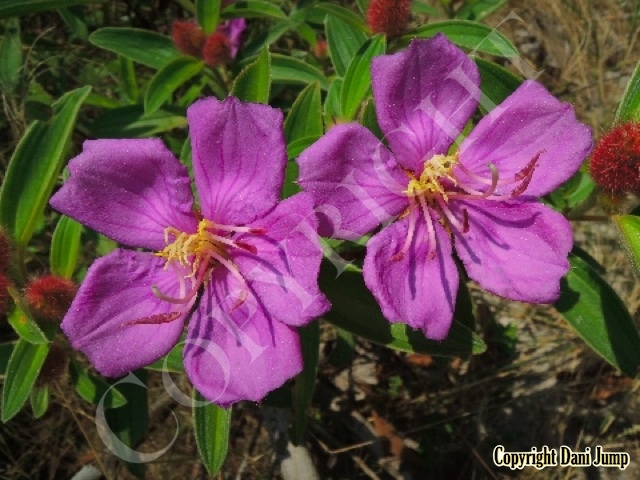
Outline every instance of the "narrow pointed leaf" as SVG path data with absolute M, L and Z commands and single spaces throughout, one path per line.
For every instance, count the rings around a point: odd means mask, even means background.
M 456 18 L 463 20 L 480 20 L 496 10 L 505 4 L 508 0 L 476 0 L 469 2 L 464 2 L 463 6 L 456 12 Z
M 258 0 L 243 0 L 231 3 L 223 9 L 221 15 L 223 19 L 238 18 L 265 18 L 286 19 L 286 14 L 278 7 L 270 2 Z
M 266 46 L 255 61 L 244 68 L 236 78 L 232 90 L 232 94 L 243 101 L 258 103 L 268 103 L 271 84 L 271 56 Z
M 155 32 L 141 29 L 117 27 L 107 27 L 97 30 L 89 36 L 89 41 L 96 46 L 123 56 L 143 65 L 158 69 L 181 55 L 170 38 Z
M 121 392 L 117 388 L 110 385 L 105 381 L 100 378 L 90 374 L 87 370 L 83 369 L 76 361 L 72 360 L 69 366 L 69 374 L 76 391 L 81 398 L 90 403 L 97 405 L 102 401 L 105 408 L 117 408 L 126 404 L 127 400 Z
M 196 0 L 196 16 L 198 23 L 206 35 L 208 35 L 214 32 L 218 24 L 219 20 L 221 5 L 221 0 Z
M 225 459 L 228 449 L 230 424 L 232 408 L 224 409 L 216 405 L 207 403 L 200 393 L 194 389 L 194 398 L 193 417 L 195 429 L 195 435 L 197 447 L 204 464 L 208 472 L 212 476 L 217 475 Z
M 144 98 L 144 111 L 148 115 L 158 110 L 166 101 L 170 99 L 173 92 L 187 81 L 199 73 L 203 67 L 203 62 L 192 57 L 183 56 L 175 59 L 163 66 L 154 76 L 149 83 Z
M 339 327 L 376 343 L 398 350 L 414 353 L 422 353 L 437 356 L 465 356 L 482 353 L 486 350 L 486 345 L 481 339 L 459 321 L 454 320 L 447 338 L 442 342 L 426 339 L 421 332 L 399 323 L 390 324 L 384 317 L 373 296 L 366 287 L 361 273 L 349 270 L 344 271 L 335 279 L 335 268 L 325 262 L 322 266 L 319 281 L 322 290 L 332 303 L 332 310 L 324 317 Z
M 34 13 L 42 11 L 51 10 L 76 5 L 81 5 L 95 3 L 101 3 L 108 0 L 3 0 L 0 3 L 0 18 Z
M 321 14 L 319 16 L 330 15 L 355 28 L 367 32 L 367 27 L 362 17 L 361 17 L 349 9 L 329 2 L 319 2 L 313 7 L 309 9 L 308 14 L 311 15 Z M 322 19 L 317 23 L 322 23 Z
M 48 409 L 49 403 L 49 394 L 48 385 L 44 384 L 46 385 L 40 386 L 34 386 L 31 392 L 31 406 L 34 418 L 38 419 L 44 415 Z
M 291 435 L 293 443 L 297 445 L 302 444 L 307 421 L 307 412 L 311 403 L 315 386 L 319 356 L 319 344 L 320 336 L 319 321 L 315 321 L 310 324 L 300 329 L 299 329 L 302 348 L 303 360 L 304 367 L 302 372 L 295 378 L 292 396 L 294 415 Z
M 638 62 L 631 78 L 627 84 L 625 91 L 616 113 L 616 121 L 621 122 L 631 120 L 640 121 L 640 62 Z
M 298 96 L 294 102 L 284 124 L 285 137 L 288 143 L 305 137 L 312 136 L 320 137 L 323 133 L 321 94 L 319 84 L 316 82 L 307 86 Z
M 0 343 L 0 377 L 6 375 L 7 366 L 15 345 L 15 342 L 10 342 L 8 343 Z
M 480 87 L 482 94 L 480 101 L 480 106 L 485 113 L 490 112 L 494 108 L 501 103 L 519 87 L 522 83 L 523 79 L 504 68 L 494 63 L 475 57 L 474 60 L 478 67 L 481 78 L 481 82 Z
M 448 20 L 446 21 L 430 23 L 429 25 L 414 30 L 406 38 L 429 38 L 434 36 L 439 33 L 445 34 L 450 41 L 462 47 L 472 50 L 503 57 L 513 57 L 518 56 L 518 52 L 516 48 L 510 40 L 498 31 L 478 22 L 462 20 Z
M 347 70 L 342 87 L 340 101 L 342 114 L 342 118 L 347 121 L 353 120 L 362 103 L 371 93 L 371 62 L 374 57 L 385 53 L 386 45 L 386 41 L 384 36 L 377 36 L 366 42 L 358 51 L 353 58 Z
M 640 275 L 640 217 L 633 215 L 622 215 L 620 216 L 614 216 L 614 221 L 621 235 L 622 240 L 630 258 L 635 268 L 638 275 Z
M 286 84 L 305 84 L 318 82 L 321 88 L 325 90 L 329 87 L 329 82 L 327 78 L 321 71 L 305 62 L 292 57 L 278 54 L 272 54 L 272 61 L 271 65 L 273 78 L 272 79 L 273 83 Z
M 349 24 L 332 15 L 327 15 L 325 22 L 325 32 L 329 49 L 329 53 L 335 70 L 338 76 L 344 76 L 351 61 L 358 50 L 364 43 L 367 39 L 367 35 L 360 29 L 356 28 Z
M 9 287 L 7 291 L 12 298 L 15 305 L 14 309 L 8 317 L 9 322 L 21 339 L 33 344 L 41 344 L 48 343 L 49 339 L 44 331 L 40 327 L 32 316 L 24 299 L 13 287 Z
M 109 110 L 105 112 L 93 122 L 90 128 L 91 135 L 98 138 L 145 138 L 177 128 L 184 127 L 187 123 L 184 109 L 169 107 L 162 108 L 149 115 L 145 115 L 142 105 L 134 105 Z
M 640 335 L 625 305 L 612 288 L 582 259 L 573 255 L 569 257 L 571 268 L 561 284 L 561 296 L 554 306 L 591 348 L 608 362 L 630 377 L 634 378 L 640 365 Z
M 80 241 L 83 228 L 81 224 L 68 217 L 62 216 L 58 222 L 52 237 L 50 255 L 50 269 L 53 274 L 68 279 L 72 278 L 77 262 L 80 251 Z
M 9 164 L 0 193 L 0 222 L 13 236 L 18 246 L 23 247 L 29 242 L 38 222 L 41 220 L 44 210 L 65 160 L 65 149 L 71 137 L 80 107 L 92 88 L 88 86 L 67 93 L 53 105 L 54 116 L 47 122 L 36 121 L 32 123 L 16 148 Z
M 18 18 L 11 18 L 1 23 L 4 28 L 4 33 L 0 42 L 0 90 L 11 91 L 18 85 L 22 68 L 23 58 L 20 31 L 20 24 Z
M 23 339 L 19 339 L 16 343 L 8 363 L 2 393 L 2 409 L 1 418 L 2 422 L 7 422 L 19 412 L 27 400 L 38 375 L 48 353 L 50 344 L 46 343 L 37 345 L 29 343 Z

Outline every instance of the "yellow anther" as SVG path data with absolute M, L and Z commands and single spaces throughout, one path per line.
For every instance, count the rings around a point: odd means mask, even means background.
M 424 168 L 419 178 L 412 177 L 404 193 L 411 197 L 424 195 L 437 194 L 441 195 L 444 200 L 448 202 L 448 197 L 441 180 L 445 179 L 456 185 L 457 183 L 452 174 L 453 168 L 458 161 L 459 152 L 454 154 L 449 156 L 439 154 L 432 157 L 424 163 Z
M 184 266 L 191 266 L 191 272 L 190 276 L 195 276 L 203 260 L 209 261 L 212 257 L 212 255 L 226 257 L 226 252 L 222 240 L 220 236 L 210 232 L 208 229 L 216 226 L 211 222 L 203 218 L 198 225 L 197 232 L 193 234 L 182 232 L 172 227 L 165 228 L 164 234 L 167 245 L 163 250 L 154 254 L 166 259 L 165 269 L 168 269 L 170 261 L 175 261 Z M 173 241 L 169 243 L 170 237 L 173 237 Z

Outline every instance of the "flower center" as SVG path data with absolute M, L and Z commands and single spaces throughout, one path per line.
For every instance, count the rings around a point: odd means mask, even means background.
M 448 202 L 448 198 L 443 181 L 448 181 L 457 186 L 457 182 L 452 175 L 453 168 L 458 162 L 459 155 L 456 151 L 456 154 L 449 156 L 439 154 L 424 163 L 424 168 L 419 178 L 416 178 L 410 173 L 410 180 L 406 190 L 403 193 L 410 197 L 415 197 L 421 195 L 425 195 L 430 198 L 433 194 L 439 194 Z
M 415 233 L 418 218 L 422 215 L 427 226 L 428 258 L 433 259 L 436 255 L 436 231 L 433 223 L 432 212 L 436 213 L 438 221 L 451 236 L 454 229 L 465 234 L 469 229 L 468 211 L 462 208 L 462 218 L 457 218 L 448 206 L 449 202 L 456 199 L 477 200 L 498 200 L 502 201 L 519 196 L 525 191 L 531 179 L 538 159 L 543 152 L 537 153 L 528 164 L 511 178 L 501 180 L 496 166 L 492 164 L 487 164 L 491 174 L 491 179 L 473 173 L 459 161 L 459 151 L 452 155 L 437 154 L 425 161 L 422 172 L 417 178 L 413 172 L 408 171 L 409 183 L 403 193 L 407 195 L 409 206 L 403 215 L 408 217 L 408 231 L 406 239 L 400 251 L 392 256 L 392 260 L 401 260 L 409 249 Z M 484 191 L 478 190 L 476 186 L 470 186 L 455 176 L 455 167 L 476 185 L 487 186 Z M 511 192 L 504 194 L 495 194 L 498 186 L 511 186 Z
M 235 234 L 242 233 L 264 234 L 266 230 L 262 228 L 240 227 L 219 224 L 203 218 L 199 223 L 196 233 L 186 233 L 172 227 L 166 228 L 164 233 L 166 246 L 163 250 L 154 254 L 166 259 L 165 270 L 177 266 L 183 267 L 191 272 L 186 275 L 180 274 L 181 292 L 185 291 L 185 279 L 192 279 L 192 288 L 184 297 L 174 298 L 164 294 L 154 285 L 153 292 L 159 298 L 168 302 L 184 304 L 190 301 L 196 294 L 201 285 L 208 282 L 211 272 L 216 266 L 221 265 L 228 270 L 240 283 L 243 289 L 232 310 L 244 303 L 248 293 L 246 281 L 236 265 L 232 261 L 229 252 L 235 249 L 240 249 L 253 254 L 257 254 L 256 246 L 234 239 Z

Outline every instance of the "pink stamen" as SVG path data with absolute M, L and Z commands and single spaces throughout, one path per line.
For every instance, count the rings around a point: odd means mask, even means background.
M 395 261 L 399 261 L 403 259 L 410 246 L 412 240 L 414 235 L 417 221 L 415 212 L 417 208 L 415 202 L 414 197 L 409 197 L 409 214 L 408 218 L 409 224 L 408 232 L 403 245 L 402 249 L 391 257 L 391 260 Z
M 431 216 L 427 205 L 423 195 L 419 197 L 420 204 L 427 227 L 428 233 L 428 245 L 429 251 L 427 257 L 428 260 L 432 260 L 435 259 L 437 251 L 435 230 Z
M 491 183 L 488 189 L 484 192 L 480 192 L 469 188 L 463 185 L 458 186 L 466 192 L 466 194 L 458 194 L 454 193 L 448 195 L 450 199 L 456 198 L 461 199 L 461 198 L 472 199 L 486 199 L 492 196 L 495 192 L 497 188 L 499 181 L 499 173 L 496 166 L 493 164 L 489 164 L 488 167 L 492 173 Z
M 212 255 L 215 260 L 228 269 L 231 274 L 241 283 L 243 289 L 241 292 L 239 297 L 231 308 L 230 313 L 236 309 L 244 303 L 248 295 L 248 286 L 244 278 L 236 266 L 231 262 L 219 255 L 214 253 Z
M 230 225 L 218 224 L 212 222 L 209 228 L 217 230 L 232 232 L 243 233 L 249 233 L 253 234 L 262 235 L 266 233 L 267 229 L 263 227 L 243 227 Z
M 464 233 L 466 231 L 463 223 L 458 220 L 448 206 L 443 200 L 442 198 L 438 197 L 436 200 L 441 210 L 444 214 L 449 224 L 451 225 L 460 231 Z M 468 231 L 468 224 L 467 229 Z M 466 210 L 463 211 L 466 212 Z
M 124 323 L 122 327 L 128 326 L 139 325 L 154 325 L 161 324 L 170 323 L 182 316 L 184 312 L 169 312 L 171 313 L 158 314 Z
M 186 304 L 196 295 L 205 278 L 210 257 L 208 254 L 200 264 L 199 263 L 196 281 L 188 294 L 181 298 L 171 297 L 161 292 L 156 285 L 152 285 L 152 291 L 155 296 L 164 301 L 177 304 Z

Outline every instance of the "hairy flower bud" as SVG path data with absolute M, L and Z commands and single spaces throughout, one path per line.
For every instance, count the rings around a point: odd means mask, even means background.
M 53 382 L 62 376 L 66 370 L 69 360 L 69 356 L 65 348 L 60 343 L 52 343 L 46 358 L 39 374 L 36 382 L 39 387 Z
M 226 36 L 219 32 L 217 32 L 207 37 L 202 50 L 202 55 L 204 60 L 208 65 L 213 67 L 228 62 L 231 58 L 231 46 Z
M 0 316 L 5 315 L 8 311 L 11 299 L 8 289 L 11 283 L 8 277 L 2 273 L 0 273 Z
M 172 30 L 171 34 L 174 43 L 180 52 L 186 55 L 197 57 L 200 57 L 202 48 L 205 42 L 206 36 L 204 32 L 196 23 L 189 21 L 174 21 L 172 25 Z
M 405 30 L 409 21 L 410 9 L 411 4 L 409 0 L 371 0 L 367 12 L 367 22 L 373 33 L 382 33 L 386 34 L 388 38 L 393 38 L 401 35 Z
M 46 275 L 41 277 L 33 279 L 27 286 L 25 292 L 25 297 L 31 312 L 37 320 L 48 322 L 60 322 L 69 308 L 76 292 L 76 287 L 74 283 L 69 280 L 53 275 Z
M 589 170 L 595 182 L 605 190 L 614 193 L 633 193 L 640 194 L 640 123 L 631 121 L 616 126 L 602 137 L 595 148 L 590 161 Z

